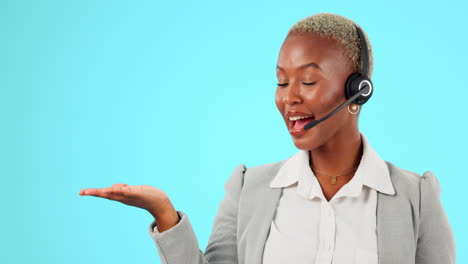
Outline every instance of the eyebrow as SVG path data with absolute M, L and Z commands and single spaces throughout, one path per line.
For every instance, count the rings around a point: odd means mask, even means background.
M 313 67 L 319 69 L 321 72 L 322 70 L 322 68 L 317 64 L 313 62 L 311 62 L 306 64 L 305 64 L 298 67 L 298 69 L 303 69 L 309 67 Z M 276 64 L 277 69 L 284 70 L 283 68 L 277 65 Z

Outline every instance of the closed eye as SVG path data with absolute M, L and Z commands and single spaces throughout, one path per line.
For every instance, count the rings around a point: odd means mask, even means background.
M 307 85 L 311 86 L 316 84 L 318 82 L 312 82 L 310 83 L 304 83 L 302 84 Z M 281 87 L 284 87 L 288 85 L 288 83 L 281 83 L 283 84 L 279 83 L 277 85 Z

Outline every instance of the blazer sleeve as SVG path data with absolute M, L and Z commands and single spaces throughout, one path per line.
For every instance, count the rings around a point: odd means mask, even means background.
M 240 164 L 235 169 L 231 176 L 224 185 L 225 195 L 218 207 L 217 215 L 215 217 L 211 234 L 204 254 L 199 248 L 198 241 L 188 217 L 183 211 L 177 211 L 180 221 L 173 227 L 163 232 L 157 231 L 157 224 L 155 219 L 150 225 L 149 232 L 157 248 L 162 264 L 234 264 L 238 263 L 237 250 L 237 223 L 238 203 L 244 179 L 246 168 L 244 164 Z
M 440 184 L 436 177 L 432 172 L 428 171 L 423 174 L 420 184 L 420 208 L 419 229 L 416 254 L 416 264 L 456 264 L 456 255 L 454 235 L 447 216 L 441 202 L 440 196 L 441 192 Z

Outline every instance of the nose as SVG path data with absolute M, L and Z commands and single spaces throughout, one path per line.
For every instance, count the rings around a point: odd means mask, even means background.
M 287 91 L 284 93 L 283 102 L 286 104 L 291 105 L 293 104 L 302 102 L 302 96 L 301 98 L 299 87 L 296 85 L 292 83 L 286 87 Z

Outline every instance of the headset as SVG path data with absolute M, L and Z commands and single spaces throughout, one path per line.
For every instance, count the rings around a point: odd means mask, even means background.
M 350 75 L 346 81 L 345 86 L 345 92 L 347 101 L 339 106 L 334 110 L 322 118 L 308 123 L 304 126 L 304 130 L 310 129 L 315 126 L 324 121 L 333 115 L 341 109 L 351 103 L 351 102 L 358 105 L 361 105 L 365 103 L 369 100 L 373 93 L 373 86 L 372 82 L 368 76 L 369 72 L 369 56 L 367 44 L 363 33 L 359 26 L 358 27 L 355 23 L 355 27 L 360 41 L 360 52 L 361 62 L 363 65 L 362 72 L 355 72 Z

